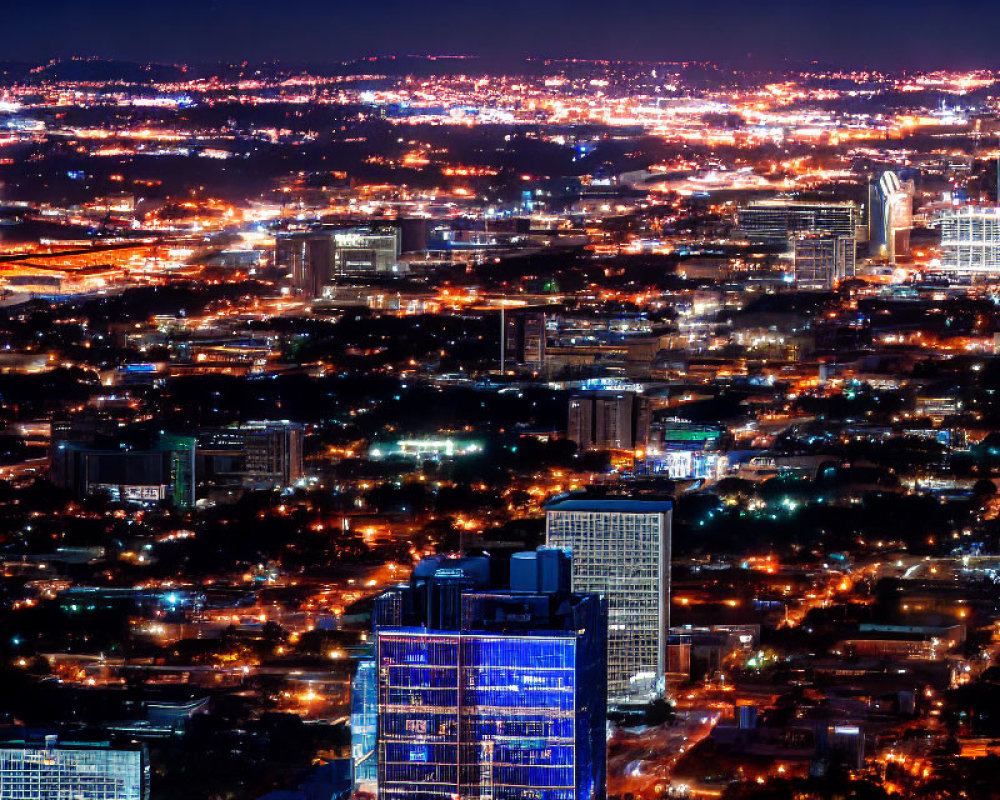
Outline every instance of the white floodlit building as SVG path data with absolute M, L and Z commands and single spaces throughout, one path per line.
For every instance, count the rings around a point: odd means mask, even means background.
M 1000 207 L 966 206 L 945 210 L 938 219 L 941 236 L 941 271 L 965 275 L 991 275 L 1000 274 Z
M 668 501 L 613 499 L 596 499 L 567 496 L 546 505 L 546 540 L 548 546 L 569 550 L 572 554 L 572 588 L 574 592 L 602 594 L 608 603 L 608 701 L 649 701 L 665 692 L 667 642 L 669 621 L 672 504 Z

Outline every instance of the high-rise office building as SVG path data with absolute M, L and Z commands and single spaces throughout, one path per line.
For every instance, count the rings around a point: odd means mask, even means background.
M 199 480 L 218 481 L 230 480 L 253 486 L 287 487 L 303 476 L 303 428 L 301 424 L 284 421 L 252 421 L 236 425 L 203 431 L 199 436 L 197 454 L 198 474 Z
M 937 221 L 941 234 L 941 271 L 967 276 L 1000 274 L 1000 207 L 965 206 L 947 210 L 940 215 Z
M 293 287 L 309 297 L 319 297 L 322 293 L 323 287 L 331 280 L 333 259 L 333 241 L 331 236 L 325 234 L 297 233 L 277 236 L 275 247 L 275 264 L 286 271 L 291 275 Z
M 859 208 L 854 202 L 814 202 L 783 199 L 772 199 L 752 202 L 739 209 L 737 235 L 748 241 L 778 246 L 790 251 L 794 237 L 801 234 L 821 233 L 855 237 L 859 220 Z
M 569 399 L 567 437 L 576 443 L 579 449 L 608 449 L 631 450 L 644 446 L 649 432 L 651 405 L 648 398 L 635 392 L 626 392 L 597 390 L 577 393 Z
M 301 233 L 282 234 L 277 237 L 275 247 L 275 264 L 290 274 L 294 288 L 310 297 L 322 297 L 325 287 L 338 277 L 391 275 L 398 272 L 402 238 L 400 227 L 392 224 L 367 224 L 328 228 L 321 228 Z
M 807 234 L 794 238 L 793 265 L 796 286 L 801 289 L 822 291 L 834 289 L 842 281 L 855 275 L 857 243 L 854 237 L 834 234 Z
M 869 185 L 869 248 L 872 256 L 895 263 L 897 256 L 909 254 L 910 233 L 912 226 L 912 211 L 914 191 L 913 181 L 902 182 L 895 172 L 887 171 Z
M 46 736 L 44 742 L 0 742 L 0 800 L 35 800 L 41 798 L 65 798 L 75 800 L 149 800 L 149 764 L 144 747 L 121 748 L 104 743 L 59 743 L 56 736 Z
M 545 360 L 546 338 L 546 314 L 541 311 L 515 311 L 506 313 L 503 333 L 504 339 L 503 343 L 505 363 L 510 366 L 523 365 L 537 369 L 542 367 Z
M 598 593 L 606 599 L 608 606 L 608 696 L 614 702 L 640 702 L 654 699 L 664 693 L 669 613 L 672 503 L 665 500 L 634 500 L 567 495 L 546 504 L 546 544 L 551 547 L 566 549 L 571 553 L 573 566 L 572 587 L 575 592 Z
M 53 483 L 72 492 L 81 498 L 103 490 L 114 502 L 156 503 L 165 500 L 182 509 L 195 504 L 195 438 L 161 433 L 152 437 L 143 436 L 127 440 L 112 436 L 96 436 L 88 441 L 54 440 L 52 445 L 50 477 Z
M 492 559 L 431 557 L 416 566 L 409 585 L 387 591 L 377 598 L 374 611 L 377 712 L 377 786 L 381 800 L 489 800 L 600 800 L 605 797 L 606 721 L 605 606 L 597 595 L 573 594 L 570 589 L 568 555 L 558 550 L 544 550 L 512 556 L 509 587 L 500 588 L 492 576 L 501 566 Z

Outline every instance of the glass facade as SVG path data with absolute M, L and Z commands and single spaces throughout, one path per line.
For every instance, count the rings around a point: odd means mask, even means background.
M 108 491 L 115 501 L 147 503 L 169 500 L 180 509 L 190 507 L 195 502 L 195 438 L 167 434 L 158 436 L 154 442 L 131 448 L 131 442 L 118 441 L 109 448 L 106 443 L 99 446 L 93 441 L 61 441 L 52 452 L 52 466 L 54 482 L 83 498 L 97 490 Z
M 373 659 L 361 659 L 351 685 L 351 759 L 353 767 L 353 781 L 355 791 L 375 792 L 377 773 L 376 749 L 377 743 L 377 687 L 375 663 Z
M 162 435 L 159 444 L 159 448 L 169 453 L 169 476 L 172 489 L 171 496 L 175 505 L 179 508 L 187 508 L 193 505 L 195 501 L 195 461 L 196 439 L 190 437 L 171 435 Z
M 0 800 L 148 800 L 148 764 L 143 750 L 118 750 L 100 747 L 88 748 L 9 746 L 0 745 Z
M 575 633 L 529 636 L 399 630 L 380 632 L 378 639 L 379 796 L 390 800 L 406 798 L 492 800 L 580 800 L 604 797 L 604 714 L 599 651 Z
M 606 795 L 606 604 L 597 596 L 570 592 L 570 558 L 558 549 L 515 554 L 508 566 L 485 557 L 452 558 L 434 555 L 416 565 L 409 584 L 386 591 L 376 599 L 373 611 L 377 709 L 377 787 L 381 800 L 603 800 Z M 501 584 L 495 579 L 504 572 L 510 579 Z
M 860 215 L 858 206 L 853 203 L 816 203 L 786 200 L 764 200 L 748 204 L 738 210 L 738 236 L 750 241 L 782 245 L 790 248 L 792 238 L 797 234 L 824 233 L 855 237 Z
M 572 587 L 575 592 L 601 594 L 608 603 L 608 696 L 613 700 L 646 700 L 662 694 L 665 688 L 666 635 L 669 626 L 670 502 L 577 500 L 570 499 L 549 504 L 546 515 L 547 546 L 569 550 L 573 564 Z

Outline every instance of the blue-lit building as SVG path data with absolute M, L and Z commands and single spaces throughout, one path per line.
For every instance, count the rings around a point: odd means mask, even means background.
M 570 592 L 570 559 L 562 550 L 546 549 L 512 556 L 508 580 L 498 580 L 497 572 L 507 572 L 500 559 L 431 557 L 418 564 L 408 585 L 389 590 L 377 598 L 374 611 L 377 721 L 376 745 L 379 797 L 383 800 L 454 800 L 601 800 L 606 794 L 606 609 L 599 596 Z
M 377 762 L 376 758 L 378 709 L 377 704 L 377 689 L 375 663 L 373 659 L 361 659 L 351 685 L 351 760 L 353 771 L 353 784 L 356 792 L 374 793 L 377 788 Z

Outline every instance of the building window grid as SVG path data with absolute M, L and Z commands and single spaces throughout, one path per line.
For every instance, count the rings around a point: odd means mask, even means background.
M 461 637 L 380 636 L 379 657 L 385 677 L 411 669 L 415 676 L 402 679 L 412 684 L 453 675 L 450 713 L 431 715 L 426 726 L 420 713 L 407 731 L 405 718 L 414 719 L 414 708 L 403 704 L 386 704 L 391 692 L 380 684 L 379 719 L 384 736 L 380 745 L 380 780 L 383 796 L 397 798 L 418 796 L 412 789 L 418 781 L 422 798 L 478 797 L 484 781 L 488 784 L 491 799 L 541 798 L 545 800 L 571 800 L 575 766 L 575 690 L 574 681 L 575 641 L 564 637 L 538 638 L 465 636 Z M 448 659 L 449 665 L 397 664 L 395 658 L 410 658 L 423 646 L 430 662 L 434 657 Z M 445 721 L 444 739 L 433 728 L 433 721 Z M 436 648 L 428 639 L 445 639 L 449 645 Z M 456 665 L 460 647 L 461 668 Z
M 573 591 L 601 593 L 608 601 L 608 665 L 609 691 L 612 696 L 626 695 L 638 685 L 652 689 L 660 679 L 661 651 L 664 642 L 660 611 L 662 596 L 661 554 L 662 518 L 660 514 L 572 511 L 550 511 L 548 517 L 548 545 L 570 549 L 573 554 Z
M 957 210 L 942 218 L 940 226 L 942 247 L 942 268 L 958 271 L 991 271 L 1000 270 L 1000 217 L 994 209 L 981 209 L 971 208 Z
M 144 797 L 142 756 L 139 751 L 19 749 L 0 751 L 0 800 L 30 800 L 41 797 L 64 797 L 76 800 L 140 800 Z

